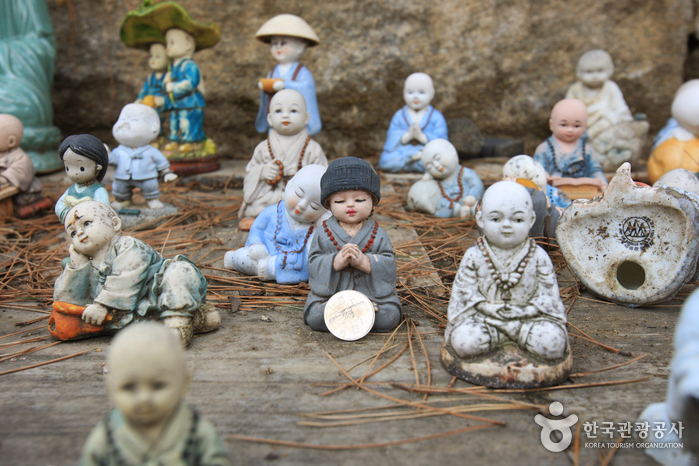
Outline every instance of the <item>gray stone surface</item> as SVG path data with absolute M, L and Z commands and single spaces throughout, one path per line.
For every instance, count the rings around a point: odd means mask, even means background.
M 322 43 L 307 52 L 302 60 L 314 74 L 324 129 L 317 139 L 329 156 L 372 156 L 380 152 L 392 114 L 403 105 L 401 86 L 409 73 L 424 70 L 434 78 L 436 90 L 434 104 L 448 120 L 464 116 L 473 120 L 484 134 L 524 139 L 530 153 L 549 133 L 548 120 L 551 107 L 575 80 L 575 65 L 582 52 L 601 47 L 612 55 L 616 68 L 614 77 L 633 113 L 640 112 L 648 114 L 652 136 L 669 118 L 672 96 L 682 80 L 693 16 L 692 0 L 614 1 L 583 0 L 573 3 L 560 0 L 524 1 L 439 0 L 433 1 L 404 0 L 370 3 L 353 1 L 269 0 L 254 2 L 215 0 L 180 0 L 196 20 L 219 22 L 223 37 L 220 45 L 197 54 L 208 90 L 205 129 L 227 157 L 248 158 L 262 137 L 255 132 L 253 123 L 258 105 L 257 81 L 274 66 L 267 46 L 254 39 L 255 30 L 266 20 L 279 13 L 296 13 L 309 22 L 319 35 Z M 134 99 L 148 73 L 146 52 L 127 49 L 118 39 L 119 26 L 127 11 L 137 7 L 142 0 L 75 0 L 49 3 L 57 44 L 56 76 L 53 94 L 56 124 L 67 134 L 90 132 L 112 144 L 111 128 L 124 104 Z
M 467 159 L 480 157 L 484 138 L 477 126 L 474 122 L 467 118 L 461 117 L 448 121 L 448 128 L 449 140 L 455 147 L 459 155 L 460 159 Z

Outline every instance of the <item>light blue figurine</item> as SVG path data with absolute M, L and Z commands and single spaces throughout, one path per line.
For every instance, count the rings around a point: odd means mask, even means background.
M 450 142 L 444 139 L 435 139 L 427 144 L 421 152 L 421 161 L 427 172 L 424 178 L 413 185 L 409 191 L 407 204 L 408 210 L 413 210 L 444 218 L 457 217 L 466 217 L 474 215 L 477 202 L 482 198 L 484 191 L 484 186 L 478 175 L 474 171 L 459 165 L 459 158 L 456 150 Z
M 309 279 L 307 266 L 308 260 L 308 248 L 315 230 L 315 224 L 321 217 L 330 215 L 320 203 L 320 179 L 327 169 L 323 165 L 311 164 L 302 168 L 286 185 L 284 200 L 266 208 L 254 220 L 244 247 L 234 251 L 227 252 L 224 257 L 224 267 L 238 271 L 247 275 L 258 276 L 263 280 L 276 282 L 282 284 L 295 284 Z
M 59 155 L 64 164 L 66 174 L 73 183 L 58 200 L 55 206 L 55 213 L 63 224 L 66 215 L 71 208 L 79 203 L 92 200 L 110 205 L 109 194 L 101 183 L 107 171 L 109 163 L 109 155 L 106 148 L 100 140 L 89 134 L 68 136 L 59 147 Z
M 448 140 L 448 133 L 446 121 L 442 114 L 430 105 L 435 93 L 432 77 L 424 73 L 413 73 L 406 79 L 403 94 L 406 105 L 395 113 L 391 121 L 386 140 L 377 168 L 386 172 L 425 172 L 425 168 L 420 158 L 419 153 L 428 142 L 437 139 L 443 139 Z
M 158 198 L 160 194 L 159 189 L 158 177 L 163 176 L 165 182 L 176 180 L 177 175 L 171 172 L 169 162 L 161 152 L 150 144 L 157 136 L 160 130 L 160 121 L 156 111 L 152 108 L 143 104 L 134 103 L 124 106 L 116 123 L 113 128 L 113 136 L 121 144 L 109 154 L 109 165 L 116 165 L 116 170 L 112 187 L 112 193 L 117 200 L 112 206 L 117 210 L 127 207 L 131 204 L 133 188 L 139 188 L 150 209 L 159 209 L 165 206 Z
M 310 71 L 299 61 L 307 47 L 312 47 L 318 45 L 320 41 L 317 35 L 308 23 L 298 16 L 287 14 L 283 14 L 274 17 L 262 25 L 256 34 L 256 38 L 265 43 L 271 44 L 271 54 L 278 63 L 266 77 L 259 81 L 258 85 L 261 90 L 260 99 L 260 105 L 255 124 L 258 132 L 265 133 L 270 129 L 267 118 L 271 96 L 282 89 L 294 89 L 303 95 L 310 118 L 307 128 L 308 134 L 313 135 L 319 133 L 322 127 L 317 100 L 314 78 Z

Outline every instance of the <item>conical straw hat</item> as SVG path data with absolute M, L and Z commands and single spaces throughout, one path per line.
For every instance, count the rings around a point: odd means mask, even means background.
M 320 41 L 318 36 L 309 24 L 304 20 L 298 16 L 290 14 L 282 14 L 272 18 L 263 24 L 256 33 L 255 37 L 259 40 L 266 43 L 270 43 L 272 36 L 288 36 L 302 38 L 309 41 L 309 46 L 313 46 L 318 45 Z

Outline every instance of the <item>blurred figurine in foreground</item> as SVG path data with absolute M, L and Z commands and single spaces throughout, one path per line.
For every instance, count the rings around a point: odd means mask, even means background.
M 54 337 L 63 340 L 79 339 L 114 332 L 133 322 L 148 320 L 160 320 L 179 335 L 184 346 L 190 345 L 193 334 L 212 331 L 220 325 L 220 315 L 214 306 L 204 304 L 208 283 L 195 265 L 182 254 L 167 260 L 144 242 L 121 234 L 121 219 L 110 206 L 96 201 L 78 203 L 65 217 L 65 228 L 71 242 L 69 262 L 56 281 L 54 287 L 54 310 L 49 321 L 49 329 Z
M 371 216 L 380 199 L 380 179 L 367 162 L 355 157 L 343 157 L 333 161 L 321 179 L 321 204 L 334 214 L 322 223 L 322 229 L 315 234 L 310 248 L 308 268 L 310 292 L 304 310 L 304 321 L 313 330 L 328 331 L 324 318 L 326 304 L 333 295 L 343 290 L 356 290 L 370 299 L 376 311 L 373 332 L 389 332 L 396 328 L 400 322 L 402 315 L 400 300 L 396 292 L 397 271 L 393 247 L 387 234 Z
M 125 330 L 115 338 L 110 348 L 107 362 L 106 389 L 114 408 L 92 431 L 84 445 L 80 462 L 80 466 L 115 465 L 144 465 L 148 464 L 179 465 L 197 464 L 201 465 L 226 466 L 231 464 L 224 445 L 212 424 L 200 416 L 197 411 L 184 402 L 191 378 L 186 364 L 184 352 L 176 336 L 163 326 L 153 322 L 137 324 Z
M 588 115 L 588 123 L 585 137 L 599 154 L 602 168 L 607 171 L 615 171 L 623 162 L 630 162 L 633 166 L 638 161 L 649 130 L 649 123 L 644 119 L 636 121 L 632 115 L 617 84 L 610 79 L 614 71 L 614 67 L 611 56 L 606 51 L 598 49 L 585 52 L 578 61 L 577 74 L 579 81 L 570 86 L 565 97 L 577 99 L 586 104 Z
M 109 162 L 109 155 L 105 146 L 100 140 L 89 134 L 68 136 L 61 144 L 59 148 L 59 155 L 64 164 L 66 175 L 73 183 L 58 200 L 55 206 L 55 213 L 63 224 L 66 215 L 70 209 L 79 203 L 93 200 L 110 205 L 109 194 L 101 183 L 107 171 Z
M 530 195 L 524 187 L 511 181 L 494 183 L 486 192 L 482 200 L 482 210 L 477 213 L 476 220 L 484 235 L 465 254 L 456 275 L 448 308 L 448 320 L 442 352 L 442 363 L 451 374 L 473 383 L 494 387 L 529 387 L 553 385 L 566 379 L 573 363 L 568 343 L 565 309 L 560 298 L 555 271 L 548 254 L 527 236 L 536 219 Z
M 403 94 L 406 105 L 395 113 L 391 121 L 382 153 L 379 160 L 377 168 L 387 172 L 425 172 L 425 168 L 421 159 L 420 152 L 427 143 L 435 139 L 443 139 L 448 140 L 448 134 L 446 121 L 441 113 L 430 105 L 435 93 L 433 79 L 425 73 L 413 73 L 406 78 Z
M 316 221 L 328 212 L 320 203 L 320 180 L 327 167 L 321 165 L 311 164 L 301 168 L 286 185 L 284 198 L 275 205 L 268 206 L 254 221 L 244 247 L 234 251 L 228 251 L 224 257 L 224 267 L 249 275 L 258 276 L 263 280 L 274 280 L 278 283 L 296 283 L 308 281 L 308 248 L 316 227 Z
M 303 95 L 297 91 L 290 89 L 280 91 L 273 96 L 269 105 L 270 111 L 266 118 L 271 128 L 265 141 L 258 144 L 246 168 L 243 190 L 243 200 L 239 213 L 239 229 L 249 230 L 255 217 L 267 207 L 276 204 L 284 198 L 286 182 L 303 167 L 313 163 L 327 166 L 328 162 L 320 145 L 311 138 L 306 129 L 310 117 Z
M 268 121 L 268 114 L 272 111 L 270 100 L 276 93 L 284 89 L 291 89 L 299 92 L 303 97 L 310 117 L 305 125 L 309 135 L 314 135 L 320 132 L 322 125 L 318 106 L 314 79 L 307 67 L 300 63 L 300 59 L 308 47 L 314 47 L 320 43 L 318 36 L 308 23 L 298 16 L 287 14 L 281 14 L 265 22 L 256 33 L 255 37 L 263 42 L 271 45 L 271 54 L 278 64 L 269 72 L 266 78 L 261 79 L 258 83 L 260 90 L 260 105 L 255 124 L 257 131 L 261 133 L 267 132 L 273 125 Z
M 408 194 L 407 209 L 445 218 L 454 217 L 466 217 L 475 215 L 475 206 L 482 196 L 484 191 L 483 183 L 474 171 L 460 165 L 457 151 L 451 143 L 444 139 L 435 139 L 426 144 L 421 153 L 421 160 L 426 170 L 424 178 L 413 185 Z
M 699 104 L 699 80 L 695 79 L 686 82 L 677 90 L 671 110 L 673 116 L 665 127 L 660 131 L 656 137 L 648 163 L 648 176 L 651 183 L 655 183 L 661 176 L 670 171 L 681 167 L 694 173 L 699 172 Z
M 644 425 L 648 436 L 647 442 L 659 447 L 645 449 L 647 454 L 664 466 L 692 466 L 699 463 L 699 294 L 695 291 L 686 301 L 676 325 L 674 347 L 674 354 L 671 364 L 671 371 L 665 403 L 652 403 L 641 414 L 636 423 Z
M 533 159 L 541 164 L 555 187 L 560 187 L 569 197 L 573 198 L 569 192 L 574 192 L 576 186 L 588 186 L 594 191 L 594 195 L 601 194 L 608 183 L 601 166 L 596 150 L 582 138 L 587 126 L 587 109 L 582 101 L 575 99 L 565 99 L 560 101 L 553 107 L 549 124 L 553 135 L 538 146 Z
M 35 175 L 34 166 L 30 157 L 19 147 L 23 138 L 24 130 L 21 121 L 15 116 L 8 114 L 0 114 L 0 200 L 7 199 L 8 207 L 7 215 L 13 210 L 21 219 L 28 216 L 39 210 L 50 208 L 52 201 L 42 194 L 43 185 Z M 11 197 L 13 207 L 9 206 Z

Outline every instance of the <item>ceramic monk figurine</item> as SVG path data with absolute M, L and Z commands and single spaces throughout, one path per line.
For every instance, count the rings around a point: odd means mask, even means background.
M 563 99 L 553 106 L 549 123 L 553 135 L 538 146 L 533 159 L 543 166 L 554 186 L 568 184 L 583 183 L 596 186 L 600 193 L 608 183 L 599 161 L 597 153 L 593 147 L 582 138 L 587 126 L 587 110 L 585 105 L 582 101 L 575 99 Z
M 192 377 L 187 368 L 184 352 L 176 336 L 162 325 L 152 322 L 136 324 L 120 333 L 111 344 L 107 360 L 106 383 L 107 392 L 114 408 L 93 430 L 84 444 L 80 462 L 80 466 L 165 464 L 169 465 L 194 464 L 217 466 L 227 466 L 231 464 L 224 445 L 212 424 L 201 416 L 183 400 Z
M 303 167 L 310 164 L 328 165 L 326 157 L 320 145 L 311 138 L 306 129 L 310 117 L 302 94 L 292 89 L 284 89 L 273 96 L 270 103 L 270 112 L 266 117 L 271 128 L 265 141 L 258 144 L 251 159 L 246 168 L 243 191 L 243 202 L 239 211 L 239 229 L 249 230 L 255 217 L 259 215 L 266 207 L 277 204 L 284 196 L 286 182 Z
M 64 222 L 67 212 L 78 203 L 93 200 L 110 205 L 109 194 L 101 183 L 107 171 L 109 163 L 109 155 L 105 146 L 100 140 L 89 134 L 68 136 L 59 147 L 59 155 L 63 161 L 66 174 L 73 183 L 56 202 L 55 211 L 61 222 Z
M 396 328 L 402 317 L 400 300 L 396 292 L 396 265 L 394 253 L 389 237 L 371 216 L 380 199 L 380 179 L 367 162 L 355 157 L 343 157 L 333 161 L 321 179 L 321 203 L 332 212 L 332 216 L 322 223 L 311 244 L 308 267 L 310 292 L 304 310 L 304 322 L 313 330 L 328 331 L 324 318 L 325 304 L 337 292 L 345 290 L 355 290 L 367 296 L 373 304 L 376 312 L 372 330 L 378 332 L 389 332 Z
M 388 172 L 426 172 L 419 153 L 428 142 L 438 138 L 448 140 L 447 124 L 442 114 L 430 105 L 435 93 L 432 77 L 424 73 L 413 73 L 406 79 L 403 94 L 406 105 L 395 113 L 391 121 L 386 140 L 378 165 L 379 169 Z
M 111 165 L 116 165 L 116 170 L 112 187 L 112 193 L 116 199 L 112 206 L 118 210 L 131 205 L 132 193 L 133 189 L 138 187 L 149 208 L 154 209 L 161 209 L 165 205 L 158 199 L 160 195 L 158 177 L 162 175 L 164 182 L 176 180 L 178 176 L 170 171 L 170 164 L 164 155 L 157 149 L 149 144 L 158 136 L 160 129 L 160 120 L 156 111 L 152 108 L 142 104 L 134 103 L 124 106 L 119 117 L 113 128 L 113 136 L 121 144 L 112 151 L 109 157 Z
M 56 281 L 54 287 L 54 310 L 49 321 L 49 329 L 54 337 L 64 340 L 76 339 L 115 332 L 133 322 L 148 320 L 160 320 L 179 335 L 184 347 L 191 342 L 193 334 L 211 331 L 219 327 L 221 317 L 215 307 L 205 304 L 207 282 L 196 266 L 182 254 L 166 260 L 160 254 L 145 243 L 135 238 L 122 235 L 120 218 L 110 206 L 100 202 L 88 201 L 77 204 L 66 214 L 64 225 L 71 242 L 69 250 L 70 260 Z
M 602 168 L 607 171 L 614 171 L 624 162 L 635 164 L 638 160 L 650 126 L 643 115 L 643 120 L 635 121 L 617 84 L 610 79 L 614 71 L 614 67 L 611 56 L 606 51 L 597 49 L 589 51 L 582 55 L 577 64 L 577 76 L 579 81 L 570 86 L 565 97 L 581 100 L 587 106 L 588 122 L 585 137 L 599 154 Z
M 258 86 L 261 90 L 260 97 L 260 105 L 255 124 L 257 131 L 261 133 L 269 131 L 271 126 L 266 116 L 271 111 L 270 100 L 275 93 L 284 89 L 292 89 L 301 93 L 305 101 L 309 117 L 307 124 L 308 134 L 313 135 L 319 133 L 322 127 L 317 100 L 314 78 L 310 71 L 299 61 L 308 47 L 314 47 L 320 43 L 318 36 L 308 23 L 298 16 L 287 14 L 283 14 L 274 17 L 262 25 L 255 36 L 258 40 L 271 45 L 271 54 L 277 63 L 264 79 L 258 81 Z
M 686 81 L 677 91 L 671 109 L 673 117 L 659 133 L 655 140 L 651 155 L 648 161 L 648 176 L 651 183 L 655 183 L 661 176 L 670 171 L 681 167 L 694 173 L 699 172 L 699 108 L 696 104 L 699 100 L 699 80 Z
M 528 155 L 519 155 L 509 159 L 503 167 L 503 179 L 507 179 L 511 181 L 515 181 L 519 178 L 529 180 L 537 187 L 539 191 L 545 194 L 550 204 L 558 208 L 564 209 L 572 203 L 569 197 L 560 189 L 547 184 L 547 173 L 543 166 Z
M 457 151 L 451 143 L 444 139 L 435 139 L 426 144 L 421 153 L 421 161 L 427 172 L 424 178 L 413 185 L 408 194 L 407 209 L 413 210 L 444 218 L 453 217 L 466 217 L 475 215 L 475 206 L 482 196 L 484 191 L 483 183 L 475 172 L 460 165 Z
M 50 208 L 52 202 L 43 195 L 43 185 L 35 175 L 35 170 L 31 159 L 20 147 L 23 138 L 24 128 L 19 118 L 9 114 L 0 114 L 0 190 L 8 189 L 7 200 L 8 204 L 11 195 L 13 208 L 8 209 L 13 211 L 20 217 L 25 217 L 41 209 Z
M 572 364 L 568 344 L 565 309 L 559 295 L 555 271 L 548 254 L 527 235 L 536 220 L 530 195 L 524 187 L 511 181 L 500 181 L 486 191 L 482 200 L 482 210 L 476 214 L 476 220 L 483 233 L 476 244 L 466 251 L 456 275 L 448 308 L 448 321 L 442 353 L 442 362 L 449 372 L 470 382 L 492 386 L 539 386 L 559 383 L 566 378 Z
M 268 206 L 254 221 L 244 247 L 237 250 L 227 252 L 224 257 L 224 267 L 249 275 L 257 275 L 263 280 L 286 284 L 293 284 L 308 280 L 308 271 L 307 267 L 308 247 L 317 227 L 316 222 L 328 212 L 320 203 L 320 180 L 326 169 L 323 165 L 311 164 L 301 168 L 286 185 L 284 198 L 275 205 Z

